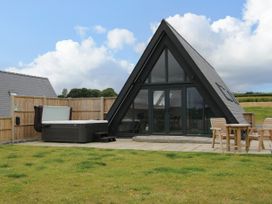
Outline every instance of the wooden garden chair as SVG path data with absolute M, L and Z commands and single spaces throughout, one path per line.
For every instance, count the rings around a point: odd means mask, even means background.
M 212 147 L 213 149 L 215 145 L 215 141 L 218 137 L 219 139 L 221 148 L 223 151 L 223 140 L 226 139 L 226 122 L 225 118 L 210 118 L 211 128 L 210 128 L 212 131 Z
M 260 149 L 265 149 L 264 142 L 265 139 L 270 139 L 272 142 L 272 118 L 265 118 L 264 122 L 263 123 L 261 128 L 259 129 L 255 128 L 251 128 L 249 135 L 249 139 L 251 143 L 252 140 L 258 140 L 258 151 L 262 150 Z

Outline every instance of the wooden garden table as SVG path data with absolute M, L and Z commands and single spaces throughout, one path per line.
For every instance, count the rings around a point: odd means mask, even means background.
M 231 131 L 234 131 L 234 135 L 235 149 L 241 150 L 241 131 L 244 130 L 245 130 L 246 134 L 246 151 L 248 151 L 249 147 L 249 130 L 250 124 L 226 124 L 227 133 L 226 137 L 227 141 L 227 150 L 230 151 L 230 137 Z

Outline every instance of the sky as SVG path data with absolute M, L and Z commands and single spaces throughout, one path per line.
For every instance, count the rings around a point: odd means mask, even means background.
M 16 0 L 0 0 L 0 70 L 9 71 L 39 76 L 48 77 L 58 95 L 63 88 L 90 88 L 103 89 L 112 86 L 117 92 L 121 89 L 162 19 L 166 19 L 216 70 L 232 91 L 237 92 L 255 91 L 272 92 L 272 0 L 174 0 L 168 1 L 164 0 L 139 0 L 135 1 L 121 0 L 110 1 L 102 0 L 97 1 L 85 0 L 48 0 L 44 1 L 28 0 L 20 1 Z

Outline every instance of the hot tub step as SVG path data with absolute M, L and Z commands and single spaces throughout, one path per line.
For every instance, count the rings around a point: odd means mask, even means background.
M 99 140 L 99 142 L 111 142 L 116 141 L 116 138 L 111 136 L 106 136 L 108 137 L 101 137 Z

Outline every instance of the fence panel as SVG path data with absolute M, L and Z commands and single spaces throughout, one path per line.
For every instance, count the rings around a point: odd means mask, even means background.
M 12 119 L 9 117 L 0 117 L 0 143 L 12 142 L 12 121 L 11 123 Z

